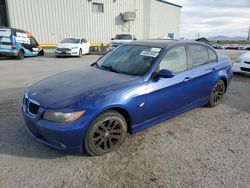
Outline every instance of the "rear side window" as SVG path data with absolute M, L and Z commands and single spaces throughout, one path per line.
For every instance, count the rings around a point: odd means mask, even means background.
M 208 52 L 206 47 L 199 45 L 189 45 L 189 50 L 191 62 L 192 67 L 196 67 L 210 62 L 209 57 Z
M 186 50 L 185 46 L 179 46 L 181 47 L 176 47 L 172 49 L 170 49 L 162 60 L 160 64 L 160 70 L 165 69 L 172 71 L 176 73 L 176 72 L 180 72 L 186 70 L 187 70 L 187 59 Z
M 209 48 L 207 48 L 209 56 L 210 61 L 212 62 L 216 62 L 217 60 L 217 56 L 215 52 Z
M 12 43 L 12 39 L 11 36 L 12 34 L 11 29 L 3 28 L 1 28 L 0 31 L 0 44 L 2 44 L 7 45 Z

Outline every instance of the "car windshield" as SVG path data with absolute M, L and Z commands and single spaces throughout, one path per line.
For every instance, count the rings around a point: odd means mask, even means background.
M 132 36 L 128 34 L 119 34 L 115 36 L 115 39 L 122 40 L 132 40 Z
M 97 67 L 103 69 L 114 72 L 131 75 L 142 75 L 146 73 L 146 72 L 151 66 L 159 54 L 161 48 L 157 48 L 148 46 L 134 45 L 122 45 L 109 53 L 95 63 Z
M 60 42 L 63 43 L 73 43 L 77 44 L 80 43 L 80 39 L 78 38 L 66 38 Z

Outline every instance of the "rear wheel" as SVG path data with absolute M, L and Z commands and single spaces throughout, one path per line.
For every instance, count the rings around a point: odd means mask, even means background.
M 225 85 L 223 80 L 219 80 L 214 87 L 212 92 L 210 96 L 210 98 L 208 104 L 209 107 L 214 107 L 218 105 L 221 101 L 225 92 Z
M 88 129 L 87 133 L 85 137 L 85 147 L 87 152 L 91 155 L 102 155 L 115 150 L 120 147 L 120 146 L 124 140 L 125 136 L 127 132 L 127 125 L 126 121 L 123 116 L 119 113 L 115 111 L 107 111 L 95 119 Z
M 18 60 L 20 60 L 24 59 L 24 51 L 23 50 L 19 50 L 17 57 Z

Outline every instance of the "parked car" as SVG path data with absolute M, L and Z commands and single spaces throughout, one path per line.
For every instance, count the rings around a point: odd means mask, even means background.
M 213 44 L 212 47 L 215 49 L 223 49 L 223 46 L 217 44 Z
M 240 45 L 238 49 L 241 50 L 246 50 L 247 46 L 241 45 L 241 47 Z
M 225 49 L 234 50 L 238 50 L 239 48 L 239 46 L 235 44 L 231 44 L 231 45 L 225 47 Z
M 221 101 L 232 79 L 231 62 L 227 56 L 221 56 L 211 47 L 203 43 L 188 41 L 154 40 L 147 40 L 143 41 L 135 41 L 128 44 L 124 44 L 113 50 L 87 68 L 61 73 L 39 82 L 28 88 L 24 95 L 22 111 L 27 127 L 28 132 L 39 141 L 58 150 L 70 153 L 86 152 L 92 155 L 101 155 L 116 149 L 121 145 L 127 132 L 135 133 L 189 110 L 205 105 L 212 107 L 217 106 Z
M 247 52 L 243 54 L 234 62 L 232 70 L 233 70 L 233 72 L 243 73 L 247 73 L 250 74 L 250 52 Z
M 137 40 L 137 37 L 136 39 L 135 35 L 127 33 L 128 34 L 116 34 L 115 38 L 111 38 L 110 45 L 111 43 L 110 47 L 110 51 L 111 50 L 119 46 L 119 45 L 131 42 L 135 40 Z
M 40 55 L 44 55 L 44 51 L 30 32 L 24 31 L 19 29 L 4 27 L 0 27 L 0 55 L 3 56 L 8 56 L 15 57 L 19 60 L 21 60 L 25 57 L 32 57 Z
M 80 57 L 85 54 L 87 54 L 89 53 L 90 45 L 90 41 L 89 43 L 86 39 L 78 37 L 72 37 L 70 38 L 66 38 L 61 41 L 57 46 L 56 51 L 56 56 L 76 56 Z
M 250 45 L 247 45 L 245 49 L 246 50 L 250 50 Z

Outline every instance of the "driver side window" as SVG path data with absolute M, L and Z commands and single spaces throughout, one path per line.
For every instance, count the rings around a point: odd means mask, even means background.
M 32 48 L 33 47 L 37 47 L 38 45 L 38 43 L 33 36 L 30 36 L 30 40 Z
M 180 47 L 175 47 L 172 49 L 170 49 L 162 60 L 160 64 L 160 70 L 165 69 L 169 70 L 175 73 L 187 70 L 188 67 L 187 62 L 187 57 L 186 50 L 185 46 L 178 46 Z

